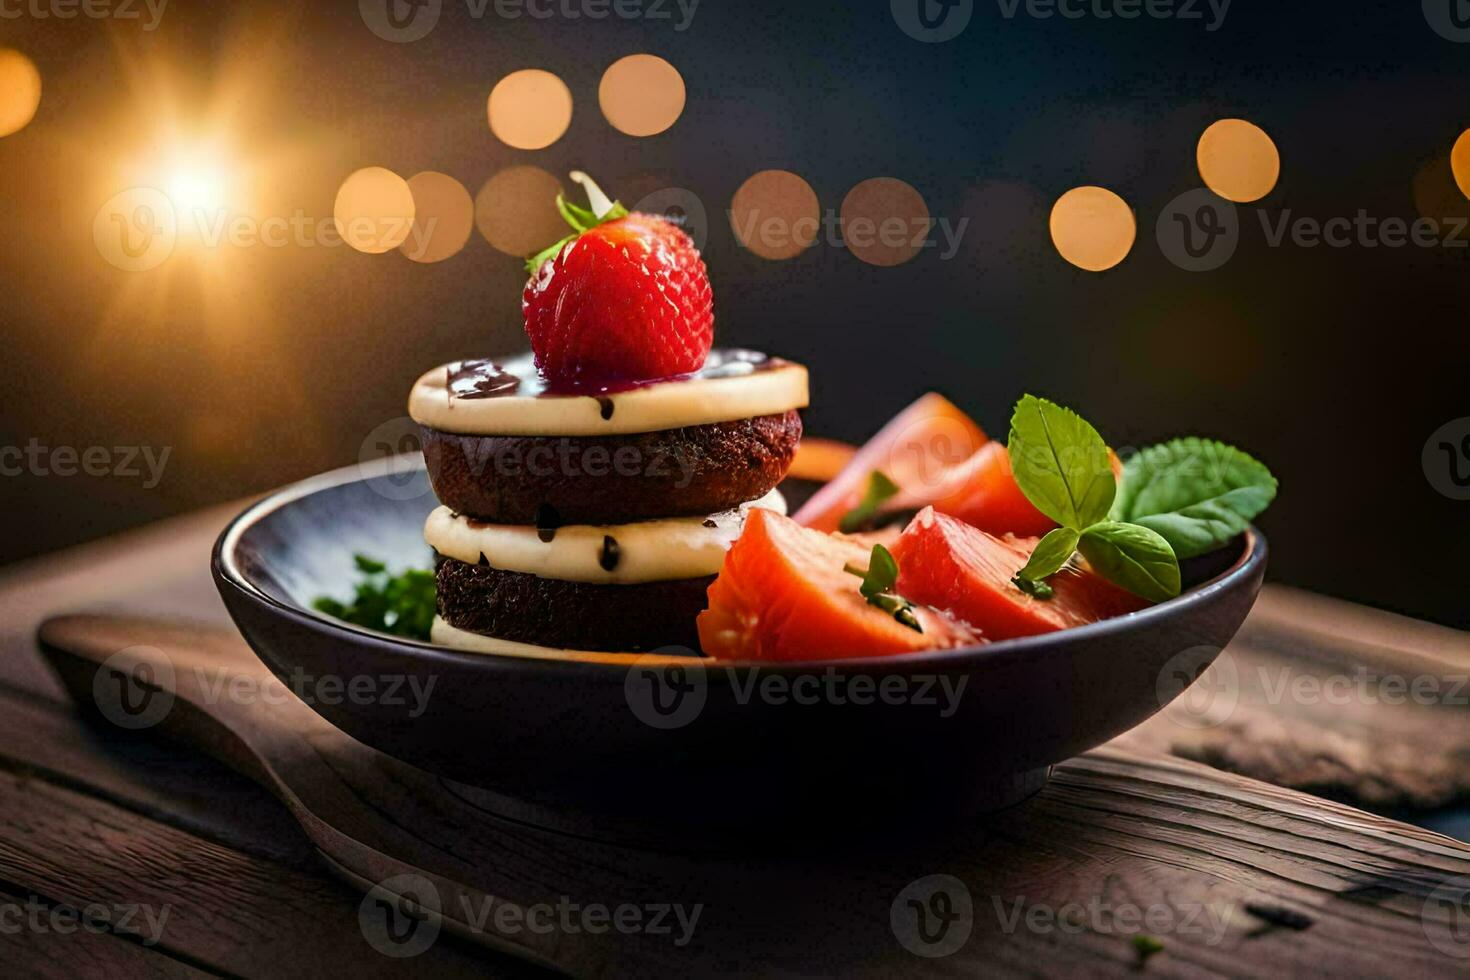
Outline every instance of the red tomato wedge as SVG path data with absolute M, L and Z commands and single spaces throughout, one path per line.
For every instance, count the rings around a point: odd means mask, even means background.
M 901 488 L 903 498 L 921 506 L 954 493 L 953 469 L 990 441 L 982 429 L 953 403 L 937 393 L 927 393 L 892 419 L 855 454 L 849 463 L 793 516 L 798 523 L 822 531 L 838 531 L 841 519 L 861 502 L 873 471 L 882 471 Z
M 937 511 L 955 517 L 992 534 L 1015 534 L 1021 536 L 1042 536 L 1058 525 L 1033 506 L 1014 479 L 1007 446 L 992 441 L 958 466 L 952 484 L 958 489 L 932 504 Z
M 1057 631 L 1138 610 L 1150 604 L 1083 568 L 1069 566 L 1046 581 L 1055 589 L 1053 598 L 1041 601 L 1020 591 L 1010 580 L 1028 559 L 1038 540 L 1034 537 L 994 536 L 962 521 L 927 508 L 917 515 L 891 550 L 900 567 L 896 591 L 911 601 L 942 609 L 980 631 L 990 641 Z
M 859 593 L 860 578 L 843 570 L 848 563 L 867 568 L 871 548 L 850 539 L 808 529 L 769 510 L 752 508 L 742 534 L 727 554 L 720 573 L 708 590 L 709 608 L 698 616 L 697 627 L 704 654 L 717 659 L 762 660 L 807 660 L 872 657 L 977 643 L 976 633 L 933 610 L 915 607 L 923 633 L 898 623 L 891 614 L 869 604 Z

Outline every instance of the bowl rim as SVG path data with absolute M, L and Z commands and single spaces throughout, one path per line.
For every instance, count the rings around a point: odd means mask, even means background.
M 1035 656 L 1039 651 L 1061 648 L 1111 634 L 1139 629 L 1188 613 L 1248 581 L 1264 568 L 1269 551 L 1265 536 L 1253 525 L 1248 525 L 1240 555 L 1228 569 L 1179 596 L 1135 612 L 1060 631 L 962 647 L 922 651 L 878 657 L 854 657 L 789 661 L 755 660 L 719 660 L 648 653 L 610 653 L 583 657 L 543 657 L 467 651 L 406 637 L 398 637 L 337 620 L 324 613 L 276 598 L 250 579 L 238 565 L 235 551 L 245 532 L 273 512 L 304 498 L 350 483 L 363 482 L 405 469 L 427 470 L 421 454 L 412 451 L 335 469 L 286 485 L 249 505 L 223 528 L 211 552 L 211 567 L 218 589 L 228 586 L 250 602 L 305 627 L 351 643 L 369 643 L 387 653 L 410 656 L 447 666 L 561 670 L 611 669 L 622 675 L 630 666 L 673 662 L 698 668 L 720 667 L 732 671 L 756 668 L 767 673 L 808 673 L 830 669 L 864 669 L 874 673 L 918 666 L 955 669 L 980 661 L 1016 656 Z

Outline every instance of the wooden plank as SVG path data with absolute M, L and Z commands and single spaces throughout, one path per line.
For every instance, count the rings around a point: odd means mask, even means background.
M 1108 747 L 1057 767 L 1051 784 L 1029 802 L 929 841 L 906 828 L 880 841 L 853 842 L 794 834 L 790 850 L 701 847 L 697 833 L 657 851 L 547 830 L 491 793 L 452 783 L 387 758 L 344 736 L 296 701 L 208 699 L 199 679 L 213 670 L 261 672 L 238 639 L 130 621 L 78 619 L 55 623 L 46 634 L 80 692 L 92 689 L 83 667 L 137 642 L 142 628 L 175 665 L 177 702 L 159 727 L 266 777 L 322 852 L 363 888 L 412 876 L 420 893 L 434 895 L 443 926 L 578 975 L 699 975 L 759 966 L 777 972 L 888 975 L 921 967 L 917 909 L 963 912 L 964 940 L 937 965 L 946 971 L 1024 974 L 1037 969 L 1133 975 L 1135 934 L 1156 934 L 1166 946 L 1148 967 L 1166 975 L 1279 975 L 1284 972 L 1378 975 L 1403 970 L 1419 976 L 1462 976 L 1470 942 L 1454 933 L 1456 889 L 1470 882 L 1470 846 L 1394 821 L 1170 757 Z M 498 907 L 550 909 L 563 905 L 697 910 L 685 932 L 604 931 L 565 921 L 540 934 L 484 914 Z
M 78 909 L 98 904 L 121 913 L 135 908 L 134 919 L 148 926 L 160 922 L 156 945 L 169 956 L 217 972 L 248 976 L 349 974 L 381 977 L 401 972 L 402 962 L 380 954 L 366 939 L 358 921 L 359 896 L 328 878 L 279 866 L 149 820 L 127 810 L 39 779 L 0 771 L 0 875 L 12 892 L 22 889 L 42 895 L 52 904 Z M 519 965 L 445 942 L 416 960 L 416 967 L 453 976 L 524 974 Z
M 1258 779 L 1387 812 L 1427 811 L 1470 801 L 1470 635 L 1285 588 L 1266 589 L 1240 633 L 1189 692 L 1163 712 L 1117 742 L 1133 748 L 1166 752 Z

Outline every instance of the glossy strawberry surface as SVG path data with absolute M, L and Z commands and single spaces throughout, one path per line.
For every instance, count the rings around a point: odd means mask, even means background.
M 656 216 L 634 213 L 584 231 L 543 264 L 526 285 L 522 301 L 524 322 L 538 369 L 551 384 L 569 388 L 591 388 L 650 380 L 699 370 L 712 346 L 714 320 L 711 288 L 704 263 L 689 236 L 674 224 Z

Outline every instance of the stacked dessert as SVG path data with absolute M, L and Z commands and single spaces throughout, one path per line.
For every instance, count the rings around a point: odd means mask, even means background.
M 790 464 L 802 431 L 797 410 L 807 405 L 807 372 L 797 364 L 745 350 L 713 350 L 713 299 L 704 265 L 687 234 L 662 218 L 625 212 L 579 174 L 572 176 L 589 187 L 590 210 L 557 201 L 575 234 L 532 259 L 522 307 L 533 354 L 504 361 L 472 360 L 443 365 L 421 376 L 410 394 L 409 413 L 420 426 L 431 483 L 441 504 L 426 521 L 425 538 L 438 554 L 435 642 L 485 652 L 533 654 L 560 651 L 640 651 L 676 646 L 697 648 L 696 616 L 706 607 L 706 592 L 752 506 L 786 510 L 777 486 Z

